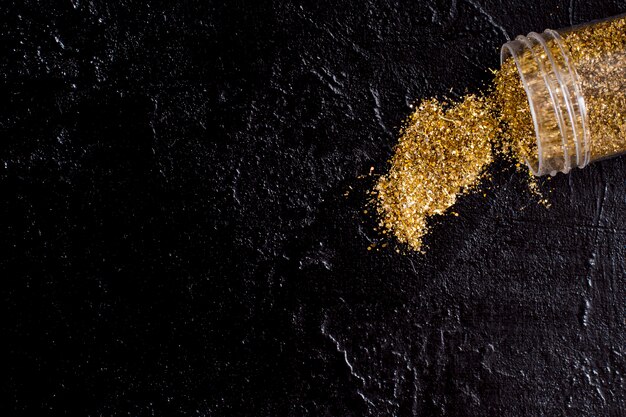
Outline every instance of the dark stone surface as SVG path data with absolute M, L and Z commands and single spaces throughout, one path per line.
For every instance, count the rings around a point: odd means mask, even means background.
M 397 254 L 392 246 L 370 253 L 365 248 L 380 237 L 373 231 L 374 220 L 362 213 L 375 173 L 384 171 L 401 122 L 414 99 L 475 91 L 491 79 L 488 69 L 498 66 L 500 45 L 511 35 L 613 15 L 626 10 L 623 1 L 498 1 L 490 0 L 326 2 L 170 2 L 169 6 L 107 1 L 68 0 L 48 2 L 2 2 L 0 133 L 0 264 L 3 344 L 9 349 L 2 366 L 3 415 L 147 416 L 151 415 L 280 416 L 624 416 L 625 381 L 626 158 L 605 161 L 545 183 L 554 207 L 539 208 L 525 192 L 522 177 L 502 166 L 485 195 L 468 195 L 458 203 L 459 217 L 436 220 L 427 255 Z

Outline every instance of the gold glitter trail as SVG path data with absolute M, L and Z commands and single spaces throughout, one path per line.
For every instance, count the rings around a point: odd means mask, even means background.
M 423 252 L 423 239 L 428 230 L 428 220 L 431 216 L 446 214 L 456 201 L 458 195 L 472 190 L 481 181 L 487 167 L 497 154 L 514 160 L 518 166 L 525 166 L 524 161 L 536 152 L 536 141 L 528 102 L 513 60 L 507 60 L 495 75 L 493 91 L 487 95 L 466 95 L 461 102 L 453 103 L 441 102 L 435 99 L 423 101 L 407 121 L 393 155 L 389 172 L 378 180 L 374 190 L 380 227 L 384 233 L 392 233 L 398 241 L 407 244 L 410 249 Z M 536 182 L 533 177 L 529 182 L 529 189 L 534 195 L 540 196 Z M 539 198 L 540 203 L 547 204 L 547 200 Z
M 494 111 L 498 111 L 501 128 L 507 137 L 497 138 L 502 151 L 513 156 L 515 160 L 523 163 L 527 160 L 536 159 L 537 149 L 536 137 L 528 100 L 513 59 L 508 59 L 503 64 L 500 70 L 496 72 L 494 80 L 494 89 L 492 96 Z

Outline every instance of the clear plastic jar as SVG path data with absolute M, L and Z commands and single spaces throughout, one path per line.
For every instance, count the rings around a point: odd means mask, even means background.
M 509 59 L 514 61 L 527 97 L 536 139 L 536 153 L 528 157 L 526 162 L 535 175 L 566 173 L 573 167 L 583 167 L 594 161 L 626 153 L 626 14 L 611 18 L 561 30 L 547 30 L 540 34 L 533 32 L 525 36 L 521 36 L 503 45 L 501 53 L 502 63 Z

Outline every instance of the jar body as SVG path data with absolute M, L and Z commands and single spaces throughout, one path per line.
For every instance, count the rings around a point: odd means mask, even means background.
M 532 32 L 527 36 L 520 36 L 502 47 L 502 61 L 512 60 L 517 68 L 518 74 L 527 96 L 536 138 L 536 152 L 527 158 L 528 165 L 536 175 L 552 174 L 569 171 L 573 167 L 584 167 L 590 162 L 626 153 L 626 15 L 611 18 L 557 31 L 547 30 L 541 34 Z

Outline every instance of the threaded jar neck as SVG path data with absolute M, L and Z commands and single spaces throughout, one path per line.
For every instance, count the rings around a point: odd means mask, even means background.
M 525 160 L 533 174 L 540 176 L 548 174 L 554 175 L 558 172 L 568 173 L 573 167 L 582 168 L 588 164 L 590 159 L 590 142 L 586 107 L 579 79 L 568 50 L 557 31 L 547 30 L 540 34 L 532 32 L 525 36 L 521 36 L 503 45 L 501 52 L 501 64 L 511 58 L 514 62 L 527 97 L 536 138 L 537 149 L 536 158 L 532 156 Z

